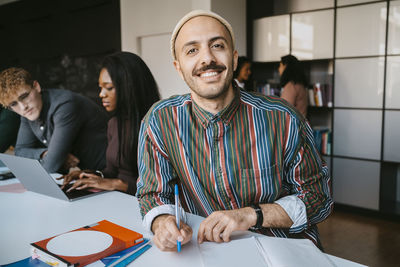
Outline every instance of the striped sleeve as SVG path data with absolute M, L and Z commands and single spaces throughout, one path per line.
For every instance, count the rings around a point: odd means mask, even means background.
M 289 115 L 289 126 L 285 149 L 285 172 L 286 182 L 290 191 L 289 194 L 295 195 L 303 201 L 306 207 L 308 223 L 290 229 L 290 233 L 298 233 L 304 231 L 309 225 L 316 224 L 327 218 L 331 211 L 333 204 L 331 195 L 330 178 L 327 166 L 322 160 L 315 146 L 311 128 L 306 121 L 302 121 Z
M 163 150 L 160 141 L 147 120 L 143 120 L 140 129 L 138 151 L 138 162 L 139 176 L 137 184 L 137 191 L 136 196 L 139 202 L 140 211 L 143 218 L 152 208 L 162 205 L 169 204 L 174 204 L 174 197 L 172 188 L 169 182 L 175 179 L 173 169 L 169 162 L 167 155 Z

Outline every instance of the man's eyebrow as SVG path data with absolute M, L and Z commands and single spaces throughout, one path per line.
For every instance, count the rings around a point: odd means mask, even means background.
M 211 43 L 218 40 L 222 39 L 224 41 L 229 44 L 228 40 L 224 37 L 222 36 L 218 36 L 211 38 L 209 41 L 209 43 Z
M 190 41 L 186 43 L 182 46 L 182 51 L 187 47 L 198 43 L 198 41 L 192 40 L 194 41 Z
M 213 42 L 221 39 L 222 40 L 229 44 L 228 40 L 225 37 L 221 36 L 216 36 L 212 38 L 208 41 L 208 43 L 212 43 Z M 199 41 L 193 40 L 194 41 L 190 41 L 184 44 L 182 48 L 182 52 L 186 47 L 199 43 Z

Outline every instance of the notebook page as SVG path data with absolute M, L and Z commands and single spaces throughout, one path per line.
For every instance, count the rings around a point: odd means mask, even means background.
M 270 237 L 264 236 L 266 237 L 257 237 L 255 241 L 259 242 L 260 246 L 263 251 L 263 255 L 271 266 L 278 267 L 286 267 L 290 266 L 303 267 L 316 266 L 333 267 L 336 265 L 308 239 L 298 239 L 282 238 Z
M 250 238 L 238 239 L 225 243 L 205 242 L 199 245 L 200 254 L 203 262 L 203 266 L 212 267 L 219 267 L 223 266 L 236 267 L 263 267 L 268 266 L 266 263 L 257 246 L 256 240 L 252 237 Z

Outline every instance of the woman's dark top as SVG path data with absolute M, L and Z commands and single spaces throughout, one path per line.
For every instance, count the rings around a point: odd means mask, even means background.
M 0 153 L 6 152 L 5 151 L 12 145 L 14 146 L 16 141 L 19 127 L 20 123 L 20 116 L 17 114 L 0 106 Z
M 121 156 L 120 163 L 118 160 L 119 148 L 118 125 L 116 117 L 112 117 L 108 123 L 107 135 L 108 139 L 108 144 L 106 152 L 106 169 L 103 170 L 103 173 L 106 178 L 115 178 L 120 179 L 128 184 L 128 194 L 135 195 L 136 191 L 137 171 L 136 165 L 133 165 L 129 159 L 125 155 L 129 154 L 129 152 L 125 153 Z

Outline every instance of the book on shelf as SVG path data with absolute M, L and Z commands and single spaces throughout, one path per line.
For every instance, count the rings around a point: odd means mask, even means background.
M 321 107 L 319 106 L 323 106 L 323 101 L 322 96 L 321 87 L 319 83 L 316 83 L 314 86 L 314 99 L 315 105 Z
M 324 107 L 331 107 L 333 106 L 332 99 L 332 88 L 330 84 L 326 84 L 314 83 L 313 88 L 309 88 L 308 91 L 309 102 L 309 106 Z
M 256 91 L 262 94 L 267 95 L 280 96 L 281 92 L 281 89 L 279 85 L 278 84 L 264 83 L 262 84 L 258 84 L 256 87 Z
M 309 100 L 308 102 L 309 106 L 315 106 L 314 90 L 313 88 L 311 89 L 312 88 L 308 89 L 308 96 Z
M 32 258 L 36 258 L 53 266 L 84 266 L 118 252 L 143 242 L 143 235 L 139 233 L 103 219 L 102 221 L 61 234 L 39 241 L 31 243 L 31 252 Z
M 331 131 L 329 127 L 321 126 L 315 126 L 317 127 L 313 127 L 313 131 L 314 139 L 316 146 L 319 152 L 324 155 L 330 155 L 331 153 L 331 142 L 332 144 L 331 137 Z

